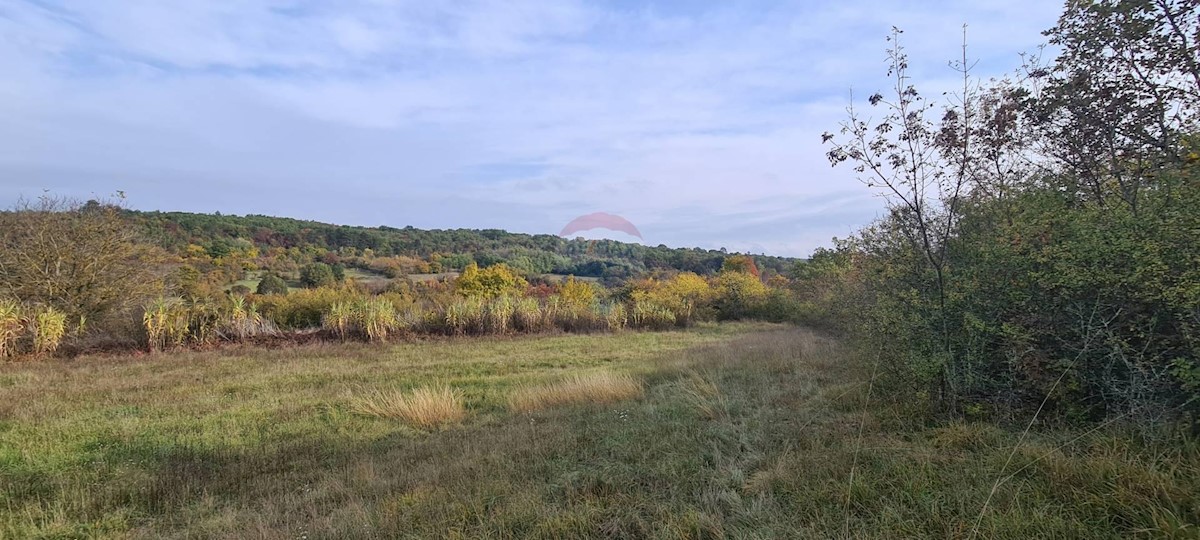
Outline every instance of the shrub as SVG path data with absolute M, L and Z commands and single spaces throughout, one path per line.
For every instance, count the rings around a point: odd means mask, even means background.
M 529 286 L 526 280 L 506 265 L 501 263 L 481 269 L 473 263 L 466 267 L 462 273 L 455 281 L 455 289 L 460 295 L 492 298 L 503 295 L 517 296 Z
M 257 293 L 262 295 L 271 294 L 288 294 L 288 285 L 281 277 L 272 273 L 270 273 L 263 276 L 256 289 Z
M 321 327 L 324 315 L 328 312 L 333 304 L 340 302 L 354 302 L 363 298 L 363 294 L 347 284 L 339 287 L 326 287 L 298 290 L 286 295 L 273 295 L 260 298 L 263 314 L 279 328 L 302 329 Z
M 335 275 L 331 266 L 322 262 L 315 262 L 302 267 L 300 271 L 300 283 L 307 288 L 316 288 L 331 285 L 337 282 Z
M 140 227 L 131 226 L 120 206 L 100 201 L 81 202 L 44 195 L 35 202 L 23 202 L 11 211 L 0 212 L 0 294 L 33 305 L 52 306 L 72 321 L 86 319 L 99 324 L 124 320 L 135 313 L 139 305 L 161 290 L 160 263 L 164 255 L 161 249 L 140 240 Z
M 557 293 L 566 308 L 572 310 L 581 310 L 589 307 L 595 302 L 597 294 L 595 286 L 590 283 L 578 280 L 572 275 L 567 278 L 558 288 Z
M 716 279 L 716 296 L 714 302 L 718 317 L 723 320 L 746 318 L 754 315 L 762 306 L 766 299 L 768 292 L 767 288 L 758 278 L 749 272 L 733 271 L 723 271 Z
M 641 396 L 643 389 L 641 382 L 628 374 L 598 373 L 586 375 L 576 375 L 558 382 L 540 386 L 530 386 L 518 389 L 510 398 L 509 405 L 513 411 L 526 412 L 557 406 L 576 403 L 609 403 Z
M 398 418 L 415 427 L 422 429 L 431 429 L 441 425 L 460 421 L 467 416 L 461 393 L 447 386 L 442 386 L 437 388 L 423 387 L 407 393 L 396 390 L 378 390 L 353 399 L 350 405 L 352 410 L 363 415 L 381 418 Z

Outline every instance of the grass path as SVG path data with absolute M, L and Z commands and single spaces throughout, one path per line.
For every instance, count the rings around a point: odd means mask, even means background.
M 967 537 L 1017 434 L 984 424 L 926 425 L 879 387 L 863 413 L 867 374 L 838 343 L 799 329 L 759 324 L 729 324 L 676 332 L 446 340 L 388 346 L 331 345 L 269 351 L 252 349 L 134 358 L 92 358 L 69 363 L 0 365 L 0 537 L 293 538 L 692 538 Z M 1091 436 L 1055 451 L 1078 433 L 1046 430 L 1032 434 L 1013 459 L 1013 469 L 1031 465 L 997 491 L 981 524 L 980 538 L 1194 536 L 1200 510 L 1200 460 L 1196 446 L 1157 447 L 1111 436 Z M 380 390 L 404 390 L 448 385 L 462 396 L 468 416 L 460 422 L 426 431 L 396 420 L 354 413 L 354 399 Z M 523 390 L 599 373 L 627 375 L 642 383 L 641 396 L 626 400 L 549 406 L 525 414 L 511 411 L 510 398 Z M 853 489 L 847 490 L 851 465 L 856 462 Z

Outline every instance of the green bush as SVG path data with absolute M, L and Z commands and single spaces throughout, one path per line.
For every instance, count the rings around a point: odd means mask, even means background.
M 300 271 L 300 281 L 303 286 L 307 288 L 315 288 L 332 285 L 338 281 L 331 266 L 322 262 L 315 262 L 302 267 Z
M 263 276 L 256 289 L 256 293 L 261 295 L 274 294 L 287 294 L 289 289 L 287 283 L 279 276 L 273 273 L 269 273 Z

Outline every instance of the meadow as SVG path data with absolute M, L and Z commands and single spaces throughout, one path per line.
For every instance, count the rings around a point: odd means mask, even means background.
M 872 358 L 846 343 L 796 326 L 761 323 L 704 323 L 688 329 L 660 332 L 435 338 L 393 344 L 321 343 L 274 349 L 234 346 L 211 351 L 91 357 L 0 365 L 0 538 L 863 538 L 1194 537 L 1200 533 L 1200 451 L 1194 443 L 1162 444 L 1106 431 L 1015 425 L 934 420 L 874 380 Z

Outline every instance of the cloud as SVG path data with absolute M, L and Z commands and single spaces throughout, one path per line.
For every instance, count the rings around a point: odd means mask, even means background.
M 20 0 L 0 6 L 0 115 L 0 203 L 47 189 L 81 196 L 124 188 L 137 208 L 269 213 L 355 224 L 436 227 L 492 227 L 552 234 L 577 215 L 603 210 L 626 216 L 644 230 L 648 242 L 801 255 L 872 220 L 882 204 L 845 169 L 829 169 L 818 134 L 837 127 L 851 86 L 861 96 L 883 87 L 883 39 L 891 25 L 903 26 L 914 72 L 938 92 L 952 83 L 945 63 L 956 55 L 963 21 L 970 24 L 971 55 L 980 59 L 980 75 L 998 74 L 1016 65 L 1018 52 L 1033 49 L 1058 12 L 1049 2 L 876 1 L 822 5 L 767 1 L 711 4 L 671 2 L 637 4 L 474 0 L 470 2 L 257 0 L 239 2 Z

